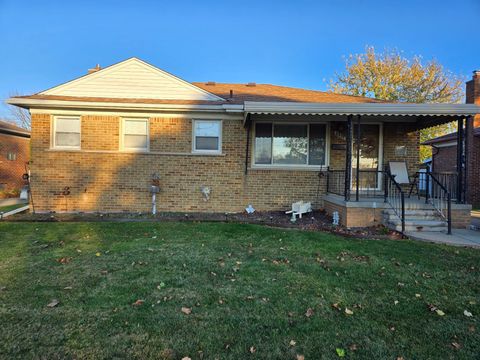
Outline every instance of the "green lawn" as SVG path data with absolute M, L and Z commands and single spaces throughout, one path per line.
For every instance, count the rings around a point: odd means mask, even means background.
M 253 225 L 206 223 L 0 223 L 0 358 L 33 358 L 56 359 L 154 358 L 179 359 L 187 355 L 193 359 L 296 359 L 299 354 L 308 359 L 338 358 L 337 349 L 351 359 L 413 359 L 480 358 L 480 251 L 414 242 L 346 239 L 328 234 L 277 229 Z M 47 306 L 54 298 L 60 302 L 55 308 Z M 190 314 L 182 313 L 182 307 L 192 309 Z M 471 312 L 473 317 L 464 316 L 464 310 Z

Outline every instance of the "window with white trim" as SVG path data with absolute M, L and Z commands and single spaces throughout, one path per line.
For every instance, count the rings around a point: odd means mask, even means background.
M 255 130 L 254 153 L 254 165 L 290 166 L 325 166 L 327 159 L 326 153 L 327 131 L 326 124 L 302 124 L 280 123 L 268 122 L 270 123 L 255 123 Z
M 135 151 L 149 151 L 149 124 L 148 119 L 122 119 L 122 150 Z
M 80 149 L 81 145 L 81 121 L 80 117 L 74 117 L 58 116 L 54 117 L 53 124 L 53 131 L 52 142 L 53 148 L 76 149 Z
M 193 125 L 193 151 L 196 152 L 217 153 L 221 153 L 222 121 L 218 120 L 194 120 Z

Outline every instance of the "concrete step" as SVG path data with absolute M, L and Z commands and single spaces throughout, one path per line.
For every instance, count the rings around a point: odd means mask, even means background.
M 446 231 L 447 227 L 446 221 L 436 220 L 405 220 L 405 231 L 413 231 L 411 232 L 419 231 L 438 231 L 438 232 L 442 231 Z M 394 220 L 386 221 L 386 226 L 395 230 L 400 231 L 402 230 L 401 225 L 401 221 L 398 219 Z
M 438 220 L 442 220 L 442 219 L 438 214 L 420 215 L 407 215 L 406 213 L 405 218 L 406 221 L 425 220 L 431 220 L 433 221 Z M 395 214 L 384 214 L 383 217 L 385 221 L 396 220 L 400 218 Z
M 405 211 L 405 215 L 408 216 L 417 216 L 429 215 L 427 216 L 435 215 L 437 214 L 436 210 L 432 209 L 416 209 L 414 210 L 410 209 L 406 209 Z M 384 209 L 382 214 L 395 215 L 395 211 L 392 209 Z

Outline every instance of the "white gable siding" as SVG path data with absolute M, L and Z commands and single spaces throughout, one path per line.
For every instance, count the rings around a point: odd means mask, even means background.
M 45 91 L 40 94 L 82 97 L 121 98 L 144 99 L 187 100 L 220 100 L 220 98 L 210 93 L 176 77 L 137 59 L 133 58 L 70 82 Z

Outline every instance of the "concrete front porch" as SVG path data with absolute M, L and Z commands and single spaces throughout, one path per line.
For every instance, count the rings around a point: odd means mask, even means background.
M 397 229 L 398 224 L 394 221 L 396 216 L 389 203 L 384 202 L 384 197 L 360 197 L 359 201 L 345 201 L 344 197 L 339 195 L 327 193 L 323 198 L 325 211 L 331 216 L 336 210 L 339 215 L 341 225 L 348 227 L 362 227 L 373 226 L 383 224 Z M 413 196 L 405 198 L 405 213 L 407 230 L 414 231 L 430 230 L 437 231 L 446 231 L 446 221 L 439 215 L 431 204 L 425 202 L 425 198 Z M 452 203 L 451 211 L 452 213 L 452 228 L 465 229 L 470 226 L 470 217 L 471 205 Z

